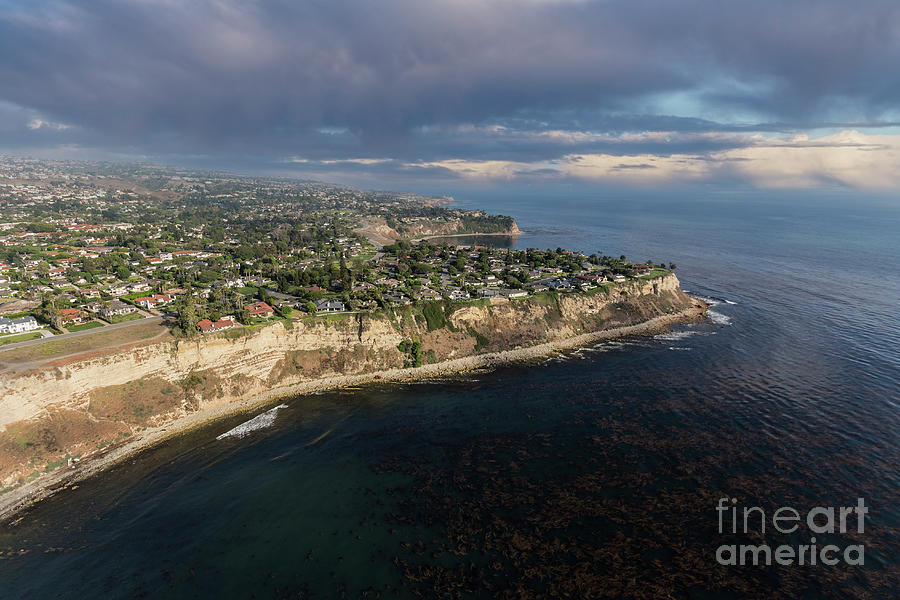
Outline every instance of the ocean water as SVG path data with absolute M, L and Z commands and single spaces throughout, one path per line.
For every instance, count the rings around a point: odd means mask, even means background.
M 491 240 L 520 247 L 566 247 L 675 263 L 684 289 L 711 300 L 710 320 L 649 338 L 623 339 L 549 358 L 456 378 L 405 385 L 381 385 L 291 398 L 256 417 L 221 422 L 150 452 L 35 506 L 21 521 L 0 527 L 0 598 L 898 598 L 900 542 L 900 308 L 900 201 L 843 194 L 594 194 L 574 192 L 457 193 L 458 205 L 514 215 L 527 233 L 515 240 Z M 864 545 L 864 565 L 720 565 L 715 553 L 722 544 L 812 544 L 807 527 L 788 535 L 751 526 L 749 533 L 719 530 L 719 498 L 735 498 L 737 506 L 759 506 L 769 515 L 782 506 L 804 513 L 816 506 L 854 506 L 861 497 L 869 508 L 862 534 L 855 529 L 818 535 L 817 544 Z

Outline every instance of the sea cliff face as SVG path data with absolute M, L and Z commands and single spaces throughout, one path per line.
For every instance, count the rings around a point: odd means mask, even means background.
M 391 312 L 325 315 L 255 328 L 237 329 L 189 340 L 152 344 L 105 356 L 76 358 L 61 366 L 0 376 L 0 490 L 15 487 L 65 465 L 72 459 L 86 457 L 149 428 L 173 424 L 196 411 L 239 403 L 277 389 L 325 378 L 367 374 L 419 364 L 429 364 L 567 339 L 581 334 L 627 326 L 690 307 L 693 301 L 680 290 L 677 278 L 672 274 L 657 278 L 631 281 L 589 294 L 542 294 L 520 299 L 434 304 Z

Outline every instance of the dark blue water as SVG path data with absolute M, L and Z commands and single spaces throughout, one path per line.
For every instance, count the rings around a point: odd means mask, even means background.
M 272 424 L 245 437 L 215 438 L 246 419 L 216 424 L 43 502 L 15 526 L 0 529 L 0 598 L 297 598 L 494 598 L 898 598 L 900 452 L 900 309 L 900 204 L 884 198 L 764 194 L 677 196 L 635 194 L 516 193 L 457 196 L 458 204 L 514 215 L 527 233 L 513 242 L 518 247 L 565 247 L 675 263 L 684 288 L 713 300 L 711 320 L 652 338 L 636 338 L 458 379 L 401 386 L 379 386 L 289 399 Z M 870 509 L 864 531 L 820 535 L 819 544 L 865 545 L 864 566 L 721 566 L 715 561 L 716 548 L 727 543 L 809 544 L 810 532 L 719 535 L 715 505 L 722 496 L 772 512 L 778 507 L 851 506 L 862 496 Z

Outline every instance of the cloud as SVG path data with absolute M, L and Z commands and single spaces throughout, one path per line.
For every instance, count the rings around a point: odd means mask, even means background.
M 900 161 L 900 136 L 868 136 L 855 131 L 845 131 L 813 140 L 804 135 L 789 139 L 774 139 L 755 136 L 746 146 L 705 155 L 687 154 L 653 155 L 573 154 L 556 161 L 536 163 L 505 161 L 449 160 L 421 164 L 425 167 L 439 167 L 466 179 L 504 180 L 540 173 L 543 178 L 549 173 L 558 179 L 571 179 L 615 185 L 650 187 L 674 183 L 686 184 L 730 181 L 762 188 L 802 188 L 830 185 L 869 189 L 900 189 L 900 172 L 895 167 Z
M 751 177 L 737 168 L 702 170 L 701 165 L 728 155 L 761 165 L 777 155 L 805 170 L 817 165 L 840 175 L 836 182 L 859 182 L 835 163 L 835 148 L 807 147 L 808 163 L 784 145 L 763 150 L 753 132 L 781 140 L 826 127 L 884 129 L 900 122 L 900 5 L 894 0 L 815 0 L 736 2 L 685 0 L 674 2 L 595 0 L 337 0 L 299 3 L 286 0 L 96 0 L 86 3 L 64 0 L 28 2 L 5 2 L 0 19 L 0 106 L 18 107 L 8 116 L 0 109 L 0 131 L 16 131 L 2 142 L 10 148 L 74 144 L 115 153 L 169 157 L 198 156 L 217 164 L 368 169 L 373 173 L 425 176 L 502 173 L 505 178 L 548 176 L 579 155 L 572 177 L 607 168 L 621 177 L 694 181 L 701 175 Z M 698 164 L 683 173 L 671 166 L 695 156 Z M 891 154 L 889 144 L 867 152 Z
M 39 119 L 32 119 L 27 124 L 28 129 L 33 130 L 44 128 L 54 129 L 58 131 L 63 131 L 71 128 L 71 126 L 65 124 L 46 121 Z

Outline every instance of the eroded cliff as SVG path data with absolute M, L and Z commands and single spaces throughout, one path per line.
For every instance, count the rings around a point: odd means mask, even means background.
M 0 377 L 0 489 L 10 489 L 149 428 L 173 423 L 199 410 L 241 402 L 273 390 L 327 377 L 351 376 L 449 360 L 567 339 L 580 334 L 631 325 L 690 307 L 692 300 L 681 291 L 674 274 L 659 278 L 639 280 L 599 289 L 594 293 L 545 294 L 519 299 L 434 304 L 389 312 L 326 315 L 256 328 L 238 329 L 190 340 L 152 344 L 105 356 L 77 359 L 57 367 Z

